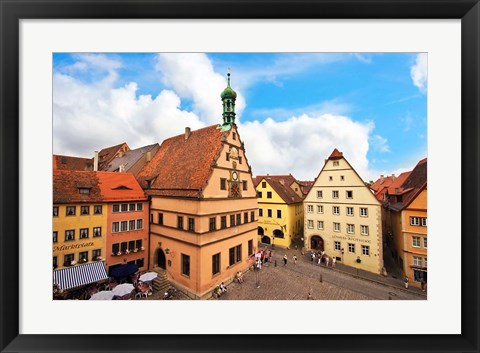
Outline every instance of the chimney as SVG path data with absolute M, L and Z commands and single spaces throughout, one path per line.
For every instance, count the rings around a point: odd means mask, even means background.
M 380 176 L 381 181 L 379 182 L 383 183 L 384 181 L 384 175 L 380 175 Z
M 191 130 L 190 127 L 186 127 L 185 130 L 185 140 L 187 140 L 191 134 Z
M 98 171 L 98 166 L 99 152 L 97 151 L 95 151 L 94 162 L 93 170 L 96 171 Z
M 118 157 L 121 157 L 119 158 L 123 157 L 124 153 L 123 149 L 122 151 L 121 149 L 118 153 Z
M 395 180 L 395 174 L 392 174 L 392 180 Z
M 148 151 L 146 154 L 146 160 L 148 163 L 151 159 L 151 151 Z

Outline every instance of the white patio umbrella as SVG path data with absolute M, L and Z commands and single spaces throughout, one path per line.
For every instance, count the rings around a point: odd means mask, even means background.
M 139 280 L 143 282 L 146 282 L 151 281 L 157 277 L 159 275 L 155 272 L 147 272 L 139 277 Z
M 132 284 L 128 283 L 124 283 L 124 284 L 117 285 L 111 292 L 115 295 L 113 296 L 119 296 L 121 297 L 131 293 L 134 289 L 134 287 Z
M 101 292 L 94 293 L 89 300 L 112 300 L 115 295 L 112 291 L 99 291 Z

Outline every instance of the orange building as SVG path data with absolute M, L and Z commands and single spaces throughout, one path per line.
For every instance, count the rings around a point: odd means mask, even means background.
M 186 128 L 185 133 L 165 140 L 157 153 L 138 175 L 138 179 L 150 199 L 150 267 L 158 267 L 165 270 L 170 280 L 193 298 L 204 298 L 210 295 L 210 291 L 222 282 L 228 282 L 239 271 L 245 270 L 249 265 L 249 256 L 253 254 L 257 247 L 257 199 L 250 168 L 245 154 L 245 150 L 235 123 L 235 102 L 236 94 L 230 86 L 230 81 L 221 96 L 223 104 L 223 124 L 211 126 L 195 131 Z
M 401 183 L 395 183 L 388 189 L 387 193 L 385 206 L 389 225 L 390 242 L 394 252 L 394 257 L 398 262 L 409 282 L 413 286 L 420 287 L 422 278 L 427 283 L 427 167 L 427 158 L 420 161 L 412 171 L 408 173 L 406 179 Z

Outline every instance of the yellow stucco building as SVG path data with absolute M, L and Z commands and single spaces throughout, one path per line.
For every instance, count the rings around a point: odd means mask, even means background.
M 326 161 L 313 186 L 304 201 L 305 228 L 304 243 L 305 248 L 321 251 L 325 251 L 325 255 L 330 258 L 335 257 L 337 261 L 353 267 L 375 273 L 381 273 L 383 269 L 383 255 L 381 209 L 381 204 L 352 167 L 339 151 L 335 149 Z
M 258 241 L 265 244 L 277 245 L 283 247 L 290 247 L 294 238 L 300 238 L 303 233 L 303 208 L 302 203 L 303 199 L 300 185 L 294 177 L 291 175 L 266 175 L 256 176 L 254 181 L 257 193 L 259 211 L 258 228 Z

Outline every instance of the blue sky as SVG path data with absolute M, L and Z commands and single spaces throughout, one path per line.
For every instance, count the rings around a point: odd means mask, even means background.
M 109 54 L 95 53 L 59 54 L 53 55 L 54 87 L 54 153 L 90 157 L 96 150 L 126 141 L 133 149 L 182 133 L 186 125 L 194 129 L 221 122 L 221 104 L 219 95 L 226 84 L 226 72 L 230 67 L 232 87 L 238 92 L 237 108 L 239 132 L 246 145 L 247 155 L 254 174 L 269 174 L 291 173 L 299 179 L 314 179 L 333 148 L 338 148 L 366 181 L 377 178 L 381 174 L 399 173 L 412 168 L 421 159 L 427 156 L 427 59 L 425 54 L 409 53 L 290 53 L 261 54 L 240 53 L 192 53 L 176 54 L 138 53 Z

